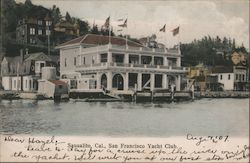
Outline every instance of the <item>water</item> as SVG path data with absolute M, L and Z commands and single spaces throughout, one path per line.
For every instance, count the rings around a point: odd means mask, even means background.
M 154 136 L 159 137 L 182 136 L 188 133 L 195 135 L 220 135 L 241 136 L 245 137 L 249 135 L 249 99 L 203 99 L 192 102 L 170 103 L 142 103 L 138 104 L 134 103 L 111 102 L 107 103 L 95 102 L 92 103 L 71 101 L 63 103 L 56 104 L 52 101 L 34 101 L 28 100 L 0 101 L 0 134 L 14 134 L 51 135 L 58 135 L 111 136 Z

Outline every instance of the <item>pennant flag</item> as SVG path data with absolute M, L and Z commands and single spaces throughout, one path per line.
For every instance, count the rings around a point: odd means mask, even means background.
M 179 25 L 178 27 L 172 30 L 173 34 L 173 36 L 177 36 L 175 35 L 179 34 Z
M 160 32 L 165 32 L 166 23 L 160 30 Z
M 123 24 L 117 25 L 120 27 L 127 28 L 127 19 L 126 19 Z
M 110 24 L 110 15 L 106 20 L 104 25 L 102 25 L 106 28 L 109 28 Z

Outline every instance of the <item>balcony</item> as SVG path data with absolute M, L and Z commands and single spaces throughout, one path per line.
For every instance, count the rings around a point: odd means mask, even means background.
M 156 48 L 140 47 L 126 46 L 122 46 L 116 45 L 109 44 L 105 45 L 102 45 L 94 47 L 84 48 L 82 48 L 82 53 L 96 52 L 100 52 L 115 51 L 129 53 L 140 53 L 145 54 L 150 53 L 150 54 L 154 53 L 159 54 L 165 54 L 169 55 L 176 56 L 180 55 L 178 51 L 178 49 L 168 49 Z
M 110 63 L 106 63 L 88 64 L 76 66 L 76 71 L 85 71 L 94 70 L 92 71 L 99 70 L 114 68 L 117 69 L 117 68 L 129 70 L 143 70 L 156 71 L 160 71 L 164 72 L 168 71 L 175 72 L 185 72 L 187 71 L 185 67 L 168 66 L 160 65 L 141 64 L 139 64 L 123 63 L 119 63 L 114 62 Z

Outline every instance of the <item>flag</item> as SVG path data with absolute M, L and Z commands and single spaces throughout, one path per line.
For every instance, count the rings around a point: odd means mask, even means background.
M 165 32 L 166 23 L 160 30 L 160 32 Z
M 118 29 L 120 30 L 116 30 L 119 32 L 124 31 L 122 29 Z
M 126 19 L 123 24 L 117 25 L 120 27 L 127 28 L 127 19 Z
M 123 19 L 119 19 L 116 21 L 123 21 Z
M 106 20 L 104 25 L 103 26 L 103 27 L 108 28 L 109 28 L 110 24 L 110 15 Z
M 179 34 L 179 25 L 178 27 L 172 30 L 173 34 L 173 36 L 177 36 L 175 35 Z

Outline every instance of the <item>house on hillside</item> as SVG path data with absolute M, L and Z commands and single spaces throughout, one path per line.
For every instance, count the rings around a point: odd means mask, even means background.
M 180 91 L 181 81 L 186 72 L 185 68 L 181 67 L 181 54 L 179 50 L 169 51 L 164 48 L 148 48 L 139 43 L 119 37 L 112 37 L 92 34 L 88 34 L 69 41 L 58 46 L 56 48 L 60 50 L 60 63 L 61 79 L 69 83 L 70 91 L 79 93 L 100 92 L 106 91 L 113 92 L 118 92 L 121 94 L 131 94 L 135 91 L 149 90 L 152 91 L 158 89 L 168 89 L 171 85 L 175 85 L 177 91 Z
M 3 61 L 1 63 L 1 69 L 2 83 L 4 90 L 13 90 L 18 91 L 16 90 L 25 91 L 37 91 L 38 87 L 38 81 L 41 77 L 41 71 L 42 67 L 49 66 L 56 67 L 57 65 L 50 57 L 46 55 L 42 52 L 35 53 L 31 53 L 24 55 L 23 56 L 22 50 L 20 56 L 12 57 L 4 57 Z
M 44 17 L 29 17 L 23 18 L 18 21 L 18 24 L 16 30 L 16 39 L 17 43 L 21 44 L 25 44 L 38 45 L 44 46 L 48 44 L 48 35 L 51 35 L 53 32 L 53 28 L 52 19 L 48 14 Z
M 78 24 L 76 23 L 74 24 L 69 22 L 65 20 L 64 20 L 60 22 L 59 22 L 56 24 L 55 25 L 54 29 L 57 33 L 58 32 L 66 34 L 75 36 L 79 36 L 79 30 L 80 28 Z

